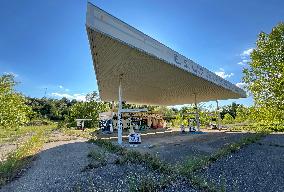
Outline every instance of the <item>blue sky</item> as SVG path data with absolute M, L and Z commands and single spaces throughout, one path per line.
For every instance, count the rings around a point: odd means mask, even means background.
M 221 0 L 194 0 L 143 0 L 139 1 L 127 0 L 92 0 L 91 2 L 108 12 L 182 54 L 223 77 L 235 84 L 240 83 L 242 75 L 242 68 L 246 66 L 249 51 L 255 46 L 257 35 L 260 31 L 270 32 L 272 27 L 284 19 L 284 1 L 280 0 L 237 0 L 233 1 Z M 97 89 L 95 74 L 93 68 L 85 26 L 86 6 L 88 1 L 72 0 L 25 1 L 19 0 L 2 0 L 0 4 L 0 73 L 10 72 L 16 74 L 16 80 L 22 82 L 17 86 L 17 90 L 28 96 L 37 97 L 43 97 L 47 87 L 47 96 L 56 98 L 63 97 L 82 99 L 85 94 Z M 235 100 L 235 102 L 252 105 L 252 98 Z M 221 101 L 221 106 L 233 101 Z

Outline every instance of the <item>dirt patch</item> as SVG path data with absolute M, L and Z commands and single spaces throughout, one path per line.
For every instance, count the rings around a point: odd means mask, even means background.
M 0 162 L 3 161 L 5 161 L 7 157 L 8 154 L 17 149 L 17 145 L 12 143 L 7 143 L 0 145 Z
M 70 135 L 67 135 L 59 131 L 55 131 L 51 133 L 49 137 L 46 141 L 46 143 L 52 142 L 65 141 L 76 140 L 78 137 Z

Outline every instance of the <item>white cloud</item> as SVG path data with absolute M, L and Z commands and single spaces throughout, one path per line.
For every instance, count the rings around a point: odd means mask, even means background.
M 250 60 L 250 57 L 249 57 L 253 50 L 253 48 L 249 48 L 249 49 L 243 51 L 240 55 L 240 56 L 242 60 L 243 61 L 238 62 L 238 65 L 242 65 L 243 66 L 247 64 Z
M 243 51 L 240 55 L 242 58 L 248 58 L 246 57 L 250 56 L 251 52 L 252 54 L 253 48 L 249 48 L 249 49 Z
M 61 85 L 57 86 L 61 89 L 63 89 L 63 86 Z
M 5 75 L 13 75 L 14 77 L 18 77 L 19 75 L 13 72 L 4 72 Z
M 238 62 L 238 65 L 245 65 L 250 61 L 247 59 L 243 59 L 242 61 Z
M 62 97 L 66 97 L 66 98 L 71 100 L 74 99 L 80 101 L 86 101 L 86 98 L 84 94 L 74 94 L 62 93 L 58 93 L 54 92 L 56 93 L 51 93 L 52 96 L 62 98 Z
M 70 90 L 69 89 L 65 89 L 65 91 L 69 92 Z
M 246 83 L 238 82 L 240 83 L 236 83 L 236 86 L 240 88 L 245 88 L 243 87 L 247 84 Z
M 223 79 L 228 78 L 229 78 L 235 74 L 233 73 L 226 73 L 223 68 L 218 69 L 221 71 L 216 71 L 215 74 L 223 78 Z

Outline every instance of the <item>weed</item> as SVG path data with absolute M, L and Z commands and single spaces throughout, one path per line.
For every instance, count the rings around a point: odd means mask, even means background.
M 84 131 L 76 129 L 63 127 L 60 127 L 60 130 L 63 134 L 71 136 L 80 137 L 86 138 L 88 139 L 92 138 L 92 133 L 98 130 L 95 128 L 89 128 L 84 130 Z
M 191 175 L 187 178 L 191 181 L 192 185 L 203 191 L 211 192 L 215 192 L 219 190 L 216 189 L 216 185 L 213 183 L 208 181 L 204 178 L 200 176 L 198 176 L 194 174 Z
M 164 173 L 172 173 L 172 169 L 171 169 L 170 165 L 167 164 L 163 162 L 158 158 L 153 156 L 148 153 L 144 154 L 141 154 L 140 152 L 132 150 L 128 150 L 109 141 L 105 140 L 96 140 L 92 139 L 88 142 L 92 142 L 101 147 L 112 153 L 116 153 L 122 156 L 117 160 L 117 164 L 131 163 L 140 164 L 144 164 L 152 170 L 158 171 Z
M 28 127 L 20 128 L 17 132 L 13 132 L 17 134 L 16 135 L 20 136 L 21 134 L 32 133 L 34 134 L 25 142 L 21 145 L 14 151 L 9 154 L 8 155 L 5 161 L 0 162 L 0 186 L 5 184 L 11 180 L 20 173 L 25 166 L 32 160 L 34 156 L 41 148 L 44 143 L 45 139 L 48 135 L 55 127 L 53 126 L 48 127 L 44 126 L 40 126 L 42 127 Z
M 104 160 L 105 158 L 105 153 L 99 150 L 97 150 L 93 149 L 88 155 L 88 157 L 89 157 L 95 160 L 100 161 Z
M 207 182 L 203 179 L 200 179 L 197 175 L 196 177 L 196 172 L 208 166 L 219 159 L 232 153 L 234 153 L 241 149 L 243 147 L 249 144 L 254 143 L 267 134 L 265 133 L 254 133 L 256 134 L 251 134 L 242 139 L 238 142 L 229 145 L 223 148 L 209 156 L 202 156 L 189 159 L 185 162 L 182 166 L 178 167 L 179 173 L 184 176 L 185 176 L 191 180 L 192 184 L 198 188 L 199 188 L 206 191 L 216 191 L 216 187 L 214 185 Z
M 16 141 L 20 138 L 27 136 L 32 135 L 35 133 L 37 133 L 43 131 L 48 131 L 48 132 L 52 131 L 57 128 L 56 127 L 55 125 L 51 125 L 47 126 L 27 126 L 14 129 L 1 129 L 0 127 L 0 143 L 12 142 Z
M 172 181 L 176 181 L 178 178 L 185 177 L 190 181 L 192 185 L 199 189 L 203 191 L 225 191 L 226 187 L 224 180 L 221 181 L 221 185 L 219 189 L 216 186 L 216 185 L 208 181 L 204 178 L 197 175 L 198 171 L 208 166 L 219 159 L 230 154 L 239 151 L 243 147 L 249 144 L 257 142 L 257 141 L 268 133 L 256 133 L 254 134 L 250 134 L 238 142 L 229 145 L 223 148 L 209 156 L 202 156 L 189 159 L 182 165 L 177 167 L 176 168 L 162 161 L 158 158 L 154 156 L 147 153 L 146 154 L 142 154 L 136 151 L 131 150 L 127 150 L 106 140 L 89 140 L 89 142 L 93 142 L 102 147 L 110 152 L 116 153 L 121 156 L 116 163 L 121 164 L 127 163 L 142 164 L 146 165 L 149 169 L 153 171 L 157 171 L 168 176 L 155 181 L 148 178 L 150 177 L 131 178 L 129 182 L 130 191 L 158 191 L 169 184 Z
M 120 154 L 122 154 L 127 150 L 122 147 L 118 145 L 112 143 L 112 142 L 105 140 L 97 139 L 99 140 L 94 139 L 90 139 L 88 142 L 94 143 L 99 146 L 105 149 L 110 152 Z
M 164 175 L 158 176 L 154 174 L 148 173 L 145 175 L 140 175 L 130 176 L 129 179 L 129 191 L 134 192 L 143 192 L 156 191 L 160 191 L 169 185 L 173 178 L 171 175 Z
M 87 167 L 84 169 L 91 169 L 96 168 L 101 166 L 105 166 L 107 164 L 105 151 L 99 150 L 95 150 L 95 149 L 91 151 L 90 152 L 88 155 L 89 158 L 91 158 L 91 163 L 89 163 Z
M 224 175 L 222 173 L 221 177 L 221 181 L 220 192 L 225 192 L 226 190 L 226 179 Z
M 126 163 L 143 164 L 147 166 L 151 170 L 155 171 L 159 171 L 160 173 L 171 174 L 174 172 L 172 168 L 169 164 L 166 163 L 161 161 L 159 158 L 152 155 L 148 153 L 144 154 L 141 154 L 140 152 L 132 150 L 128 150 L 130 151 L 125 151 L 123 155 L 119 160 L 117 163 L 122 164 Z
M 81 192 L 82 190 L 80 185 L 78 183 L 74 188 L 74 192 Z
M 3 185 L 14 177 L 20 172 L 22 168 L 30 162 L 32 158 L 31 157 L 39 150 L 43 143 L 43 140 L 42 135 L 34 135 L 25 143 L 14 152 L 8 155 L 7 160 L 0 163 L 0 185 Z

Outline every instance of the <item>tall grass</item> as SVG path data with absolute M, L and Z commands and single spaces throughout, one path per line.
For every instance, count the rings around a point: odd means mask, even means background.
M 22 136 L 28 133 L 29 133 L 33 134 L 29 138 L 14 151 L 8 154 L 8 155 L 5 161 L 0 162 L 0 186 L 5 184 L 10 181 L 22 172 L 22 171 L 33 158 L 36 153 L 40 150 L 44 143 L 46 138 L 51 131 L 55 129 L 55 126 L 38 126 L 36 127 L 26 127 L 13 133 L 12 135 Z
M 37 132 L 42 131 L 40 130 L 50 131 L 55 129 L 55 125 L 46 125 L 44 126 L 28 126 L 17 128 L 12 129 L 10 128 L 0 128 L 0 145 L 1 143 L 12 142 L 16 141 L 20 138 L 26 136 L 32 135 Z
M 59 128 L 62 133 L 66 135 L 72 136 L 86 138 L 88 139 L 93 138 L 97 138 L 93 135 L 98 129 L 96 128 L 86 128 L 84 131 L 72 128 L 61 127 Z

